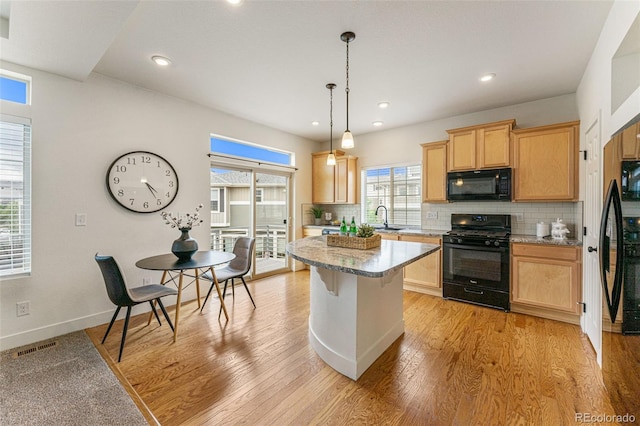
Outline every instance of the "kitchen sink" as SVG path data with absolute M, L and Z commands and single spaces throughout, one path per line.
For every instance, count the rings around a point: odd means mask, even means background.
M 398 227 L 390 225 L 391 226 L 385 226 L 382 225 L 378 226 L 374 226 L 374 229 L 379 232 L 382 231 L 396 231 L 404 229 L 406 229 L 402 227 Z

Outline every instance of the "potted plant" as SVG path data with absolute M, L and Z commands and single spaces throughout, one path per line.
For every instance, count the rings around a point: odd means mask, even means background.
M 313 214 L 314 218 L 314 224 L 317 225 L 321 225 L 321 221 L 322 215 L 324 211 L 322 208 L 318 207 L 311 207 L 309 211 Z

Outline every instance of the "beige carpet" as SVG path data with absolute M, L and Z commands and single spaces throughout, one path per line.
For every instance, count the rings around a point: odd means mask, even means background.
M 42 425 L 147 425 L 148 423 L 84 332 L 79 331 L 34 344 L 5 351 L 0 354 L 0 425 L 5 426 Z

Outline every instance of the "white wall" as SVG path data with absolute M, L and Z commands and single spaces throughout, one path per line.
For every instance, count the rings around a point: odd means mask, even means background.
M 355 147 L 348 153 L 358 157 L 358 167 L 369 167 L 381 165 L 405 164 L 422 160 L 421 143 L 440 141 L 449 139 L 446 130 L 495 121 L 511 119 L 516 119 L 516 127 L 525 128 L 578 120 L 578 112 L 574 93 L 567 95 L 499 108 L 398 128 L 361 135 L 354 135 Z M 327 142 L 325 149 L 330 149 Z
M 640 1 L 631 1 L 617 0 L 612 7 L 597 44 L 593 52 L 576 94 L 581 124 L 581 135 L 585 132 L 587 127 L 599 113 L 600 117 L 602 141 L 604 145 L 613 134 L 640 112 L 640 86 L 614 111 L 611 110 L 612 84 L 612 60 L 617 50 L 633 23 L 640 13 Z
M 185 212 L 193 210 L 199 203 L 209 204 L 209 136 L 210 132 L 294 152 L 298 169 L 294 183 L 292 212 L 299 212 L 301 203 L 310 203 L 310 153 L 318 150 L 316 143 L 194 104 L 115 81 L 94 73 L 84 83 L 6 63 L 0 63 L 1 68 L 33 76 L 32 106 L 23 108 L 2 102 L 2 112 L 17 115 L 30 114 L 32 119 L 33 167 L 33 261 L 31 277 L 0 281 L 0 349 L 7 349 L 109 321 L 114 308 L 107 297 L 102 279 L 93 257 L 96 252 L 115 255 L 131 286 L 139 286 L 146 275 L 158 281 L 160 274 L 136 269 L 134 261 L 147 256 L 169 252 L 172 241 L 178 237 L 177 231 L 165 225 L 158 214 L 134 214 L 116 205 L 106 191 L 105 178 L 107 168 L 118 155 L 135 150 L 146 150 L 158 153 L 170 161 L 179 175 L 180 187 L 177 198 L 167 210 Z M 192 231 L 192 235 L 206 247 L 210 241 L 206 224 Z M 31 301 L 31 315 L 16 317 L 16 301 Z M 75 227 L 75 213 L 87 213 L 87 227 Z M 186 299 L 196 297 L 193 285 L 185 294 Z M 294 223 L 296 237 L 301 236 L 300 223 Z

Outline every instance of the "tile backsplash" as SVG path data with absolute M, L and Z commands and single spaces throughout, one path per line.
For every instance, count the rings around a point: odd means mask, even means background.
M 512 234 L 519 234 L 536 235 L 536 223 L 543 222 L 550 224 L 558 218 L 562 219 L 570 231 L 569 238 L 582 239 L 582 202 L 569 203 L 565 202 L 549 203 L 477 202 L 459 202 L 455 203 L 431 204 L 426 203 L 421 205 L 421 229 L 450 231 L 452 213 L 505 214 L 512 214 Z M 326 212 L 331 212 L 333 220 L 341 220 L 344 215 L 348 222 L 353 215 L 356 219 L 356 223 L 360 221 L 360 204 L 348 205 L 322 205 Z M 313 216 L 308 212 L 312 204 L 302 204 L 303 225 L 314 225 Z M 323 225 L 326 224 L 323 214 Z
M 536 223 L 543 222 L 550 224 L 560 218 L 567 226 L 570 232 L 569 238 L 582 239 L 582 202 L 569 203 L 565 202 L 551 203 L 475 202 L 460 202 L 456 203 L 436 204 L 422 204 L 422 229 L 437 229 L 450 230 L 451 213 L 505 214 L 512 214 L 512 234 L 536 235 Z

